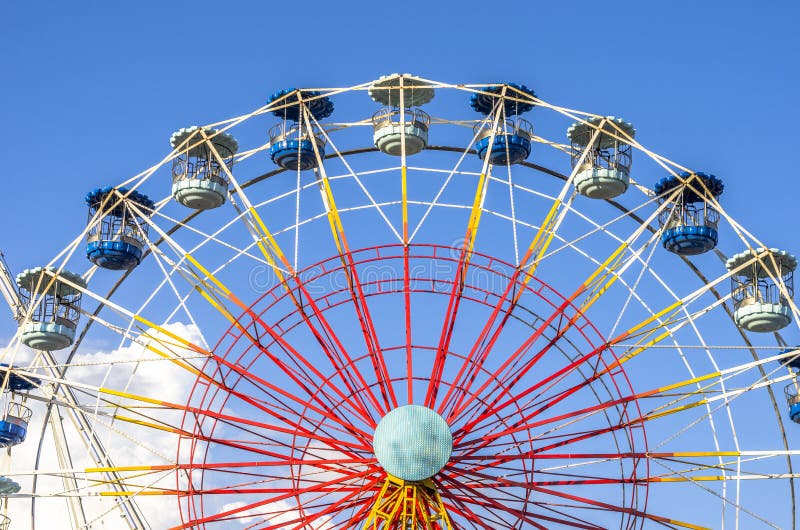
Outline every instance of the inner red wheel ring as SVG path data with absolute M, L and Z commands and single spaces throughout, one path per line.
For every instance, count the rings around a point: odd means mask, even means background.
M 540 279 L 517 276 L 512 291 L 520 295 L 514 309 L 502 296 L 515 273 L 514 266 L 486 255 L 474 254 L 463 282 L 460 314 L 442 372 L 434 371 L 445 304 L 457 278 L 458 248 L 429 245 L 411 245 L 406 259 L 401 244 L 354 250 L 345 262 L 337 255 L 298 272 L 298 284 L 277 285 L 257 298 L 220 339 L 202 370 L 222 385 L 198 377 L 187 404 L 193 412 L 184 415 L 178 457 L 185 469 L 177 474 L 180 488 L 195 492 L 180 501 L 182 521 L 195 527 L 218 527 L 235 518 L 259 528 L 306 527 L 348 528 L 368 511 L 384 475 L 371 452 L 371 433 L 393 394 L 401 405 L 422 400 L 426 389 L 435 388 L 435 405 L 455 433 L 452 459 L 434 479 L 446 505 L 465 519 L 452 521 L 458 528 L 516 528 L 522 523 L 596 528 L 586 515 L 597 508 L 588 501 L 600 499 L 618 519 L 620 528 L 641 528 L 647 499 L 648 461 L 624 456 L 645 451 L 647 446 L 638 400 L 622 366 L 606 371 L 618 358 L 597 329 L 567 300 Z M 355 270 L 374 317 L 387 377 L 383 377 L 363 341 L 348 274 Z M 485 359 L 473 343 L 488 313 L 498 305 L 508 317 Z M 590 439 L 592 453 L 619 456 L 575 473 L 566 466 Z M 402 316 L 405 298 L 410 299 L 412 342 L 407 345 Z M 339 349 L 340 356 L 332 361 L 323 353 Z

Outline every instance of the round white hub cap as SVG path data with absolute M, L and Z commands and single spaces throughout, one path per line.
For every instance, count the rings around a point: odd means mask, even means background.
M 406 481 L 421 481 L 432 477 L 446 465 L 452 452 L 453 439 L 449 427 L 444 419 L 434 411 L 426 407 L 415 405 L 407 405 L 392 410 L 381 419 L 374 433 L 373 446 L 375 455 L 379 463 L 389 474 Z

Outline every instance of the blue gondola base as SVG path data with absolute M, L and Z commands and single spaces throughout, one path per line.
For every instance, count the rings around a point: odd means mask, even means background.
M 784 388 L 784 393 L 786 397 L 790 420 L 796 423 L 800 423 L 800 384 L 796 378 Z
M 318 166 L 318 162 L 317 151 L 321 160 L 325 156 L 324 143 L 317 138 L 314 139 L 317 145 L 317 150 L 316 152 L 311 140 L 307 139 L 289 139 L 279 140 L 273 143 L 270 147 L 270 155 L 273 162 L 277 165 L 288 170 L 305 170 L 312 169 Z
M 91 241 L 87 244 L 86 253 L 88 259 L 99 267 L 111 270 L 131 270 L 140 264 L 143 253 L 142 243 L 132 238 L 128 240 L 124 239 L 120 240 L 107 240 Z
M 20 392 L 27 392 L 41 385 L 41 380 L 34 377 L 25 377 L 16 373 L 12 370 L 9 369 L 9 365 L 6 363 L 0 363 L 0 380 L 4 380 L 8 372 L 8 383 L 5 391 Z
M 661 241 L 665 249 L 678 255 L 689 256 L 705 253 L 715 248 L 718 242 L 718 229 L 719 213 L 708 201 L 709 197 L 719 198 L 725 188 L 722 181 L 713 175 L 683 172 L 680 176 L 673 176 L 662 178 L 653 189 L 661 204 L 668 203 L 659 216 L 662 229 Z M 676 195 L 671 196 L 679 189 Z
M 282 122 L 273 126 L 269 131 L 270 143 L 269 153 L 273 162 L 284 169 L 296 171 L 312 169 L 318 166 L 318 161 L 325 158 L 325 142 L 322 132 L 313 127 L 314 135 L 310 136 L 304 132 L 298 124 L 289 124 Z
M 30 409 L 19 403 L 12 401 L 7 404 L 6 413 L 0 423 L 0 448 L 6 448 L 20 444 L 25 441 L 28 426 L 32 413 Z
M 130 270 L 138 266 L 141 261 L 147 232 L 147 224 L 143 216 L 149 216 L 155 205 L 147 196 L 136 191 L 130 192 L 125 188 L 104 187 L 96 189 L 86 195 L 86 201 L 90 209 L 90 219 L 100 212 L 101 218 L 97 224 L 91 227 L 87 239 L 86 256 L 91 262 L 100 267 L 111 270 Z M 128 201 L 136 206 L 141 213 L 136 212 L 127 205 Z
M 494 165 L 511 165 L 520 163 L 527 159 L 531 151 L 531 146 L 530 139 L 520 135 L 509 135 L 501 133 L 496 135 L 489 150 L 490 137 L 484 137 L 476 143 L 476 149 L 480 159 L 484 160 L 488 150 L 490 163 Z
M 791 420 L 796 423 L 800 423 L 800 403 L 795 403 L 790 406 L 789 413 Z
M 279 90 L 268 99 L 268 104 L 277 107 L 271 112 L 284 120 L 272 127 L 269 132 L 270 142 L 269 155 L 275 164 L 287 170 L 301 171 L 316 168 L 325 155 L 324 149 L 325 143 L 324 136 L 317 125 L 311 122 L 303 111 L 303 107 L 314 120 L 324 119 L 332 114 L 334 106 L 328 96 L 322 96 L 320 92 L 292 89 Z M 311 130 L 313 134 L 308 134 L 307 128 Z
M 18 418 L 12 417 L 7 417 L 0 421 L 0 448 L 5 448 L 20 444 L 25 440 L 27 432 L 27 424 Z
M 683 255 L 699 255 L 715 248 L 718 242 L 718 233 L 717 229 L 711 226 L 695 226 L 680 225 L 672 227 L 666 228 L 662 231 L 661 240 L 665 249 L 676 254 Z
M 531 148 L 532 127 L 530 123 L 520 117 L 500 124 L 493 135 L 487 119 L 476 127 L 476 139 L 475 148 L 479 158 L 484 161 L 488 152 L 489 162 L 493 165 L 511 165 L 520 163 L 526 160 L 530 154 Z

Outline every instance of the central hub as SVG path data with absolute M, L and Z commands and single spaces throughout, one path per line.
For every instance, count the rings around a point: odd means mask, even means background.
M 453 440 L 449 427 L 445 420 L 431 408 L 415 405 L 407 405 L 392 410 L 381 419 L 374 433 L 373 444 L 374 453 L 379 463 L 387 473 L 405 481 L 421 481 L 432 477 L 446 465 L 452 452 Z

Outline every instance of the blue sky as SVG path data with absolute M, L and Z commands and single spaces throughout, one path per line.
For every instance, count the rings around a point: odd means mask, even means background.
M 170 133 L 180 127 L 224 119 L 256 109 L 276 89 L 293 86 L 349 86 L 397 71 L 455 83 L 510 81 L 527 84 L 548 101 L 572 108 L 624 117 L 637 127 L 637 139 L 655 151 L 685 165 L 720 176 L 727 183 L 723 203 L 736 218 L 767 243 L 800 253 L 794 217 L 798 195 L 795 180 L 800 174 L 794 162 L 800 140 L 800 109 L 797 104 L 800 4 L 790 1 L 761 2 L 527 2 L 339 2 L 305 1 L 300 8 L 277 2 L 84 2 L 34 3 L 10 0 L 0 3 L 0 99 L 2 171 L 6 200 L 0 212 L 0 247 L 15 271 L 46 262 L 78 232 L 86 219 L 83 195 L 95 186 L 117 183 L 151 165 L 167 152 Z M 13 320 L 0 316 L 0 338 L 14 332 Z M 664 175 L 635 175 L 642 184 L 653 184 Z
M 94 185 L 120 181 L 165 153 L 169 133 L 186 124 L 215 121 L 253 109 L 275 90 L 287 86 L 347 86 L 400 70 L 451 82 L 514 81 L 529 84 L 543 98 L 572 108 L 622 116 L 636 124 L 639 140 L 663 155 L 726 179 L 725 204 L 741 203 L 744 223 L 776 245 L 792 238 L 792 223 L 775 217 L 794 208 L 792 153 L 800 137 L 797 127 L 798 38 L 795 26 L 800 10 L 795 2 L 558 2 L 518 2 L 502 7 L 486 2 L 403 2 L 399 14 L 397 3 L 365 2 L 304 2 L 300 11 L 286 3 L 240 1 L 224 5 L 208 2 L 63 2 L 41 3 L 6 1 L 0 7 L 1 68 L 0 107 L 4 181 L 16 198 L 0 211 L 0 223 L 5 227 L 0 246 L 16 269 L 47 259 L 83 219 L 83 194 Z

